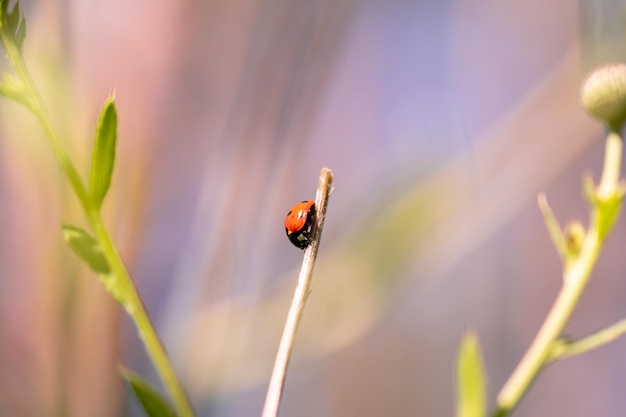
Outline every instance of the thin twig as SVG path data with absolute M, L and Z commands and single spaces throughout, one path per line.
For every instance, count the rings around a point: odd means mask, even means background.
M 561 359 L 566 358 L 584 353 L 607 344 L 612 341 L 626 334 L 626 320 L 622 320 L 579 340 L 555 344 L 550 356 L 549 361 L 552 362 Z
M 268 389 L 262 417 L 277 417 L 283 390 L 284 383 L 297 329 L 301 319 L 305 303 L 310 292 L 313 272 L 323 228 L 328 199 L 332 186 L 333 175 L 331 170 L 325 167 L 321 169 L 315 202 L 316 212 L 316 225 L 313 240 L 306 250 L 300 271 L 298 282 L 288 314 L 277 353 Z

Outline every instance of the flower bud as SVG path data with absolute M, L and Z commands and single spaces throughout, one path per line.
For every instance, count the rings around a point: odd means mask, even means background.
M 581 101 L 583 106 L 590 115 L 607 123 L 611 128 L 620 129 L 626 118 L 626 64 L 622 63 L 611 63 L 598 68 L 589 75 L 583 84 L 581 92 Z
M 582 248 L 583 242 L 586 234 L 584 226 L 578 222 L 572 222 L 565 227 L 564 232 L 565 242 L 567 251 L 570 255 L 577 256 Z

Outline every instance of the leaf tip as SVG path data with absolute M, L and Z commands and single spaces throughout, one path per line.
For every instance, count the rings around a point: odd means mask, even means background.
M 486 408 L 486 385 L 481 352 L 478 337 L 474 330 L 468 329 L 464 334 L 459 351 L 457 361 L 457 417 L 484 417 Z
M 121 378 L 126 382 L 137 399 L 148 417 L 177 417 L 177 414 L 169 403 L 158 391 L 139 375 L 127 369 L 120 365 L 119 369 Z

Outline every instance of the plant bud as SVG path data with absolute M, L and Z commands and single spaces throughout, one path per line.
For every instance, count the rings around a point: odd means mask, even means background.
M 583 84 L 581 92 L 581 101 L 583 106 L 590 115 L 608 124 L 611 128 L 620 129 L 626 118 L 626 64 L 622 63 L 611 63 L 598 68 L 589 75 Z

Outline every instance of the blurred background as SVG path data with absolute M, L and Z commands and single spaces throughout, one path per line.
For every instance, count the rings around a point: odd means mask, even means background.
M 297 339 L 284 394 L 281 416 L 451 416 L 454 411 L 454 365 L 459 342 L 468 327 L 478 332 L 488 373 L 490 405 L 535 335 L 560 287 L 561 266 L 536 205 L 536 195 L 544 190 L 561 224 L 588 216 L 580 185 L 583 172 L 599 177 L 603 154 L 602 127 L 584 113 L 577 101 L 583 75 L 595 64 L 625 59 L 625 1 L 347 0 L 122 1 L 33 0 L 22 2 L 29 28 L 24 52 L 71 154 L 86 179 L 96 116 L 108 93 L 115 91 L 119 115 L 118 158 L 112 187 L 105 204 L 107 222 L 200 416 L 260 416 L 277 346 L 303 254 L 286 239 L 282 220 L 294 202 L 313 198 L 320 169 L 328 165 L 336 175 L 311 295 Z M 163 389 L 129 318 L 67 248 L 60 234 L 61 223 L 86 224 L 33 116 L 5 99 L 0 109 L 0 416 L 141 416 L 117 374 L 119 363 L 142 374 Z M 623 416 L 626 408 L 626 339 L 546 368 L 514 415 Z M 589 286 L 567 328 L 567 335 L 578 338 L 626 316 L 623 248 L 626 244 L 626 221 L 622 218 L 609 238 Z

